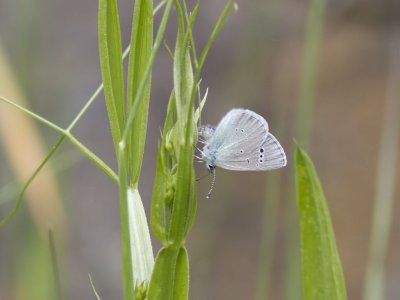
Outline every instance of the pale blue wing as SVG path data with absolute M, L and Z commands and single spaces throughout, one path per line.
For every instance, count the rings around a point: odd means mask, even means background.
M 235 148 L 229 155 L 218 156 L 218 158 L 215 162 L 216 165 L 225 169 L 243 171 L 247 171 L 251 170 L 258 171 L 265 171 L 280 168 L 286 166 L 287 162 L 286 156 L 282 147 L 276 138 L 268 132 L 266 138 L 260 145 L 255 145 L 258 143 L 249 143 L 247 147 L 242 147 L 238 152 Z
M 208 144 L 210 152 L 217 152 L 216 154 L 221 158 L 226 155 L 230 155 L 229 153 L 232 151 L 253 143 L 260 145 L 266 138 L 268 131 L 268 125 L 264 118 L 257 114 L 249 110 L 241 109 L 233 109 L 227 113 L 217 126 L 213 135 Z
M 204 153 L 207 163 L 214 164 L 225 169 L 236 170 L 267 170 L 280 168 L 286 165 L 286 157 L 282 147 L 273 135 L 268 132 L 268 125 L 264 118 L 257 114 L 251 111 L 243 109 L 233 109 L 224 117 L 216 128 L 215 131 L 204 149 Z

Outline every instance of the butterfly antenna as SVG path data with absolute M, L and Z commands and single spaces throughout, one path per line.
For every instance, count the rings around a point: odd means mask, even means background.
M 206 197 L 206 199 L 210 199 L 211 198 L 211 194 L 213 190 L 215 182 L 216 176 L 216 174 L 215 167 L 212 172 L 213 174 L 213 178 L 210 189 Z

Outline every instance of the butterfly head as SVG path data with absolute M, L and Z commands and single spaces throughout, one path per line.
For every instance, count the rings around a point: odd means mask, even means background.
M 210 173 L 214 173 L 215 167 L 215 165 L 210 163 L 207 163 L 207 168 Z

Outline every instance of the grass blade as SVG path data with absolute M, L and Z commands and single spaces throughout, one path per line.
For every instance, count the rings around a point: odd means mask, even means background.
M 304 44 L 302 51 L 300 77 L 301 78 L 297 113 L 294 127 L 295 137 L 304 147 L 308 151 L 310 147 L 313 122 L 316 90 L 318 77 L 319 55 L 323 35 L 327 0 L 310 0 L 307 15 L 305 31 Z M 296 300 L 301 299 L 300 292 L 301 284 L 299 276 L 300 262 L 300 258 L 296 250 L 299 246 L 298 233 L 297 209 L 293 200 L 295 192 L 292 184 L 290 190 L 288 200 L 288 220 L 286 225 L 289 229 L 289 234 L 287 235 L 285 249 L 285 269 L 286 276 L 285 299 Z
M 300 213 L 300 231 L 303 290 L 304 299 L 311 300 L 342 300 L 346 299 L 346 292 L 344 279 L 340 260 L 336 246 L 335 238 L 326 201 L 315 169 L 311 160 L 304 151 L 297 147 L 296 153 L 297 200 Z
M 147 296 L 147 300 L 157 300 L 161 299 L 166 300 L 184 300 L 188 299 L 188 287 L 189 283 L 188 260 L 187 252 L 185 248 L 166 247 L 160 250 L 159 254 L 157 256 L 155 265 Z
M 153 40 L 153 0 L 139 0 L 135 2 L 131 39 L 130 45 L 131 45 L 128 70 L 128 78 L 127 101 L 128 109 L 133 106 L 133 101 L 140 101 L 137 105 L 137 112 L 132 124 L 132 133 L 129 140 L 129 160 L 131 179 L 131 186 L 136 187 L 138 182 L 143 156 L 147 127 L 149 101 L 150 97 L 151 75 L 151 71 L 145 85 L 142 97 L 135 99 L 138 90 L 141 78 L 145 75 L 146 66 L 149 62 L 150 58 Z
M 174 73 L 174 87 L 176 106 L 178 125 L 178 132 L 183 138 L 185 130 L 185 122 L 187 114 L 187 110 L 190 109 L 189 105 L 191 94 L 193 87 L 193 72 L 189 50 L 189 33 L 191 28 L 186 32 L 185 32 L 183 11 L 178 1 L 175 1 L 175 5 L 178 15 L 178 29 L 176 42 L 174 56 L 173 75 Z
M 153 64 L 158 51 L 163 39 L 172 4 L 172 0 L 168 0 L 166 4 L 163 16 L 160 23 L 153 47 L 151 51 L 149 60 L 147 62 L 133 101 L 132 102 L 132 107 L 128 108 L 129 112 L 126 123 L 122 136 L 122 140 L 126 141 L 130 133 L 132 126 L 134 120 L 137 114 L 137 110 L 140 98 L 144 96 L 145 91 L 147 82 L 150 77 Z
M 99 0 L 98 26 L 100 62 L 104 87 L 104 92 L 111 130 L 116 152 L 118 151 L 118 146 L 124 126 L 124 94 L 123 73 L 122 56 L 121 39 L 117 5 L 116 0 Z

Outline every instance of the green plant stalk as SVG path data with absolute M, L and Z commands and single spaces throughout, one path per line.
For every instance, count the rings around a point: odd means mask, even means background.
M 22 189 L 16 201 L 15 207 L 14 208 L 5 218 L 0 221 L 0 228 L 1 228 L 9 221 L 15 216 L 19 209 L 23 199 L 25 192 L 33 180 L 34 180 L 37 175 L 45 165 L 60 146 L 63 142 L 66 137 L 67 136 L 63 135 L 54 146 L 42 162 L 30 177 L 25 184 Z
M 61 173 L 73 166 L 78 162 L 82 160 L 84 156 L 77 155 L 75 149 L 71 148 L 60 153 L 58 155 L 61 159 L 57 160 L 56 158 L 52 168 L 56 175 Z M 8 181 L 9 182 L 0 187 L 0 206 L 3 204 L 8 202 L 14 199 L 18 196 L 21 186 L 22 185 L 16 179 Z
M 194 101 L 198 84 L 198 78 L 207 53 L 213 40 L 222 26 L 224 21 L 231 10 L 225 8 L 216 25 L 208 43 L 201 54 L 202 62 L 193 73 L 190 57 L 190 48 L 191 32 L 195 19 L 197 7 L 186 22 L 184 17 L 189 15 L 185 7 L 183 12 L 179 2 L 174 1 L 178 15 L 178 32 L 174 56 L 174 90 L 170 99 L 168 110 L 163 132 L 162 142 L 158 153 L 156 175 L 154 186 L 151 215 L 151 224 L 154 235 L 162 241 L 164 246 L 157 255 L 153 272 L 149 287 L 148 300 L 159 299 L 167 300 L 184 299 L 188 298 L 189 277 L 187 253 L 183 246 L 194 220 L 196 209 L 196 184 L 194 180 L 193 160 L 194 142 L 196 135 L 196 125 L 200 115 L 200 111 L 194 111 Z M 227 7 L 233 7 L 233 3 L 229 0 Z M 202 99 L 200 106 L 205 103 Z
M 135 292 L 135 284 L 133 274 L 133 263 L 132 261 L 135 248 L 132 248 L 130 225 L 137 220 L 131 220 L 129 213 L 129 206 L 127 194 L 128 188 L 128 161 L 127 157 L 129 137 L 132 131 L 132 125 L 138 113 L 138 109 L 141 102 L 140 100 L 144 97 L 150 83 L 150 79 L 152 67 L 162 41 L 164 35 L 172 4 L 172 0 L 169 0 L 166 4 L 163 16 L 149 57 L 145 65 L 142 70 L 135 94 L 130 106 L 128 108 L 128 114 L 123 132 L 119 143 L 118 160 L 120 181 L 119 185 L 120 195 L 121 234 L 121 242 L 123 277 L 124 299 L 133 299 Z M 147 243 L 146 237 L 142 236 L 142 243 Z M 141 159 L 139 156 L 135 159 Z
M 194 77 L 193 81 L 197 84 L 199 81 L 200 74 L 206 58 L 212 44 L 220 31 L 225 24 L 231 12 L 235 9 L 236 5 L 233 1 L 229 0 L 221 13 L 219 18 L 216 23 L 210 36 L 199 58 L 197 67 L 195 70 Z M 197 86 L 193 85 L 192 91 L 191 93 L 190 102 L 193 103 L 196 91 Z M 188 35 L 189 39 L 192 35 L 190 27 L 189 26 Z
M 8 99 L 4 97 L 0 96 L 0 100 L 20 110 L 49 127 L 55 130 L 68 138 L 71 142 L 74 145 L 97 166 L 101 170 L 108 176 L 116 182 L 118 180 L 117 176 L 108 165 L 103 162 L 103 161 L 87 148 L 80 142 L 67 130 L 65 130 L 51 122 L 36 114 L 28 110 Z
M 399 30 L 394 28 L 393 33 L 389 59 L 390 64 L 389 79 L 384 113 L 380 147 L 378 161 L 378 166 L 372 224 L 372 229 L 369 250 L 369 255 L 364 286 L 363 300 L 380 300 L 387 299 L 385 291 L 385 261 L 388 250 L 389 238 L 391 229 L 395 199 L 397 158 L 399 150 L 400 134 L 400 103 L 398 97 L 400 91 L 398 83 L 400 79 L 400 60 L 399 51 L 400 47 Z
M 120 202 L 120 213 L 121 235 L 121 250 L 123 287 L 124 293 L 124 299 L 134 299 L 134 285 L 133 274 L 132 253 L 130 237 L 129 224 L 130 220 L 129 218 L 129 214 L 127 198 L 128 184 L 127 147 L 125 143 L 121 141 L 119 144 L 118 155 L 119 184 Z
M 300 92 L 297 115 L 295 123 L 295 138 L 308 150 L 310 146 L 315 102 L 315 94 L 317 83 L 317 78 L 319 58 L 319 54 L 323 32 L 326 7 L 326 0 L 311 0 L 308 12 L 301 66 L 301 73 Z M 285 299 L 290 300 L 301 299 L 299 271 L 300 265 L 300 259 L 297 249 L 299 249 L 297 217 L 296 207 L 293 200 L 294 196 L 294 189 L 292 184 L 289 194 L 288 215 L 288 225 L 289 233 L 286 240 L 285 271 L 286 276 Z

